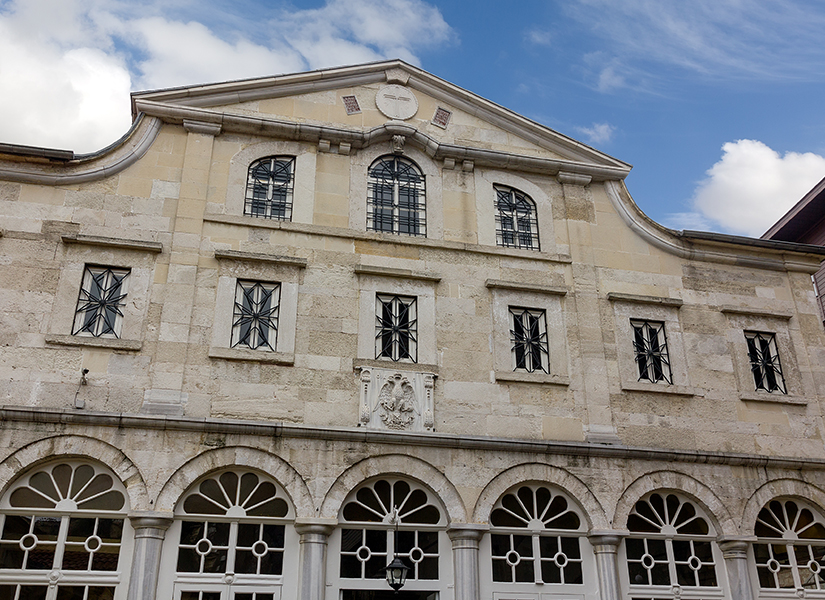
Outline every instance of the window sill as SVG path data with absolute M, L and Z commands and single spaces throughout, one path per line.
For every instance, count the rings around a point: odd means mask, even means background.
M 294 365 L 294 354 L 288 353 L 253 350 L 246 348 L 230 348 L 210 347 L 208 354 L 209 358 L 237 361 L 250 361 L 259 362 L 265 364 Z
M 797 405 L 804 406 L 808 404 L 808 400 L 804 397 L 794 396 L 784 394 L 765 392 L 755 392 L 740 392 L 740 399 L 744 401 L 752 401 L 774 403 Z
M 110 338 L 92 337 L 69 335 L 61 335 L 51 334 L 45 336 L 45 343 L 53 345 L 104 348 L 116 350 L 131 351 L 139 351 L 142 347 L 142 341 L 138 340 L 133 340 Z
M 634 382 L 630 383 L 623 383 L 621 387 L 623 391 L 649 392 L 685 396 L 695 396 L 704 397 L 704 392 L 696 388 L 688 386 L 671 385 L 662 383 L 655 383 Z
M 353 359 L 353 369 L 358 370 L 362 368 L 379 368 L 409 372 L 425 373 L 429 373 L 437 376 L 439 372 L 439 367 L 434 364 L 418 363 L 371 359 L 356 359 Z
M 497 382 L 514 383 L 525 383 L 544 384 L 564 386 L 570 386 L 570 381 L 569 377 L 552 374 L 521 372 L 495 371 L 494 377 Z

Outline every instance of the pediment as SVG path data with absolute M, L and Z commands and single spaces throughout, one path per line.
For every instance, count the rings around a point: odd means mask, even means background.
M 203 121 L 220 125 L 222 131 L 254 132 L 309 140 L 314 137 L 354 148 L 362 147 L 400 135 L 435 157 L 461 161 L 472 160 L 503 167 L 555 173 L 562 171 L 586 174 L 596 179 L 624 179 L 631 166 L 402 61 L 386 62 L 265 78 L 137 93 L 132 95 L 133 111 L 158 116 L 171 122 Z

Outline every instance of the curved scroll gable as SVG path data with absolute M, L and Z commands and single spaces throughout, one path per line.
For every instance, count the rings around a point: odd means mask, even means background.
M 779 498 L 796 498 L 818 506 L 825 511 L 825 490 L 802 480 L 792 479 L 776 479 L 767 482 L 754 491 L 747 501 L 742 515 L 741 528 L 743 533 L 752 535 L 759 512 L 772 500 Z
M 669 471 L 659 471 L 646 474 L 632 482 L 623 492 L 617 503 L 613 521 L 614 527 L 618 529 L 626 526 L 630 514 L 637 502 L 649 493 L 656 491 L 671 490 L 682 494 L 697 502 L 700 506 L 714 522 L 714 527 L 719 535 L 739 535 L 738 525 L 731 515 L 723 502 L 708 486 L 688 475 L 679 472 Z
M 799 271 L 812 274 L 816 272 L 822 257 L 818 255 L 810 255 L 808 259 L 801 257 L 806 251 L 804 245 L 781 242 L 775 242 L 721 234 L 713 234 L 701 235 L 701 232 L 691 232 L 693 235 L 664 227 L 651 219 L 636 205 L 622 181 L 605 181 L 604 187 L 609 200 L 623 222 L 646 242 L 661 250 L 685 259 L 782 271 Z M 737 252 L 737 245 L 741 248 L 746 245 L 757 246 L 761 249 L 776 252 L 775 257 L 755 256 L 741 251 Z M 730 247 L 730 251 L 724 252 L 709 249 L 714 241 Z M 785 255 L 793 252 L 792 256 Z
M 4 494 L 8 488 L 21 474 L 38 465 L 55 459 L 74 458 L 105 465 L 118 477 L 125 487 L 129 498 L 129 506 L 134 510 L 149 510 L 147 487 L 143 477 L 138 468 L 122 451 L 104 442 L 90 437 L 69 435 L 52 437 L 39 440 L 21 448 L 10 455 L 0 463 L 0 495 Z
M 17 182 L 52 186 L 59 185 L 71 185 L 98 180 L 121 172 L 141 159 L 157 138 L 162 125 L 162 119 L 153 116 L 139 115 L 127 133 L 113 144 L 95 153 L 74 156 L 72 160 L 59 163 L 20 162 L 8 159 L 0 161 L 0 179 Z
M 155 510 L 172 512 L 177 502 L 195 481 L 210 473 L 226 468 L 248 467 L 264 473 L 275 480 L 285 490 L 294 508 L 297 518 L 316 517 L 315 504 L 304 479 L 290 464 L 276 455 L 254 448 L 238 446 L 215 449 L 200 454 L 180 466 L 163 485 L 157 497 Z
M 486 485 L 477 499 L 473 513 L 473 523 L 488 523 L 492 509 L 499 498 L 509 489 L 519 484 L 532 482 L 555 485 L 578 502 L 588 521 L 588 529 L 610 529 L 610 525 L 602 505 L 589 488 L 579 479 L 565 470 L 554 466 L 536 463 L 515 465 L 500 473 Z
M 463 501 L 455 487 L 442 472 L 423 460 L 404 455 L 383 455 L 365 459 L 345 470 L 330 487 L 320 507 L 320 518 L 337 519 L 342 505 L 347 495 L 364 481 L 380 475 L 392 475 L 414 479 L 429 489 L 441 502 L 446 510 L 448 523 L 465 523 L 468 515 Z

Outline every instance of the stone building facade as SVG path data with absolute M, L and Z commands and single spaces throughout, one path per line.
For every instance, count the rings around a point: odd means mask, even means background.
M 344 600 L 552 600 L 825 598 L 825 462 L 822 409 L 825 398 L 825 341 L 810 280 L 825 250 L 788 243 L 664 229 L 639 211 L 622 183 L 630 166 L 398 60 L 286 76 L 133 94 L 134 126 L 120 142 L 94 155 L 0 145 L 0 286 L 3 310 L 0 331 L 0 599 Z M 406 586 L 394 597 L 380 570 L 396 556 L 410 568 Z

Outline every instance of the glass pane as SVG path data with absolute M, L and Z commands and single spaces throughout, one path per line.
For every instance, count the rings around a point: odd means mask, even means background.
M 180 548 L 178 555 L 177 572 L 198 572 L 200 568 L 200 556 L 196 553 L 194 549 L 184 548 Z
M 72 542 L 83 542 L 94 533 L 96 519 L 92 518 L 71 518 L 70 520 L 67 541 Z
M 62 568 L 68 570 L 87 570 L 89 567 L 89 554 L 82 545 L 67 544 L 64 552 Z
M 283 570 L 283 552 L 277 551 L 270 551 L 260 559 L 261 563 L 260 573 L 268 575 L 281 575 Z
M 2 539 L 7 540 L 18 540 L 29 531 L 31 523 L 31 518 L 26 516 L 17 516 L 7 515 L 5 519 L 2 536 Z
M 0 568 L 7 569 L 22 569 L 25 552 L 21 550 L 17 544 L 0 544 Z
M 542 561 L 541 564 L 542 580 L 546 583 L 562 583 L 561 571 L 555 563 L 551 561 Z
M 95 552 L 92 558 L 92 570 L 99 571 L 116 571 L 118 566 L 119 552 L 119 548 L 105 547 Z
M 434 557 L 429 557 L 423 559 L 418 565 L 418 579 L 427 580 L 433 580 L 438 579 L 438 559 Z
M 54 560 L 54 547 L 43 547 L 38 545 L 37 549 L 29 552 L 26 562 L 26 569 L 37 570 L 49 570 L 53 568 Z
M 568 562 L 564 569 L 564 573 L 565 583 L 572 584 L 579 584 L 583 583 L 583 577 L 582 566 L 580 562 Z
M 203 538 L 204 530 L 204 523 L 200 522 L 196 522 L 182 521 L 180 543 L 187 545 L 194 545 L 198 540 Z
M 237 573 L 253 574 L 257 573 L 258 561 L 257 557 L 255 557 L 251 551 L 243 550 L 238 550 L 236 553 L 235 569 Z
M 61 519 L 60 517 L 35 517 L 35 521 L 33 529 L 33 533 L 37 536 L 40 541 L 56 541 L 58 536 Z
M 513 582 L 512 568 L 502 559 L 493 559 L 492 564 L 493 581 L 498 582 Z
M 22 585 L 20 587 L 19 600 L 45 600 L 48 589 L 46 586 Z
M 208 573 L 224 573 L 226 569 L 227 554 L 227 550 L 214 550 L 205 556 L 203 572 Z

